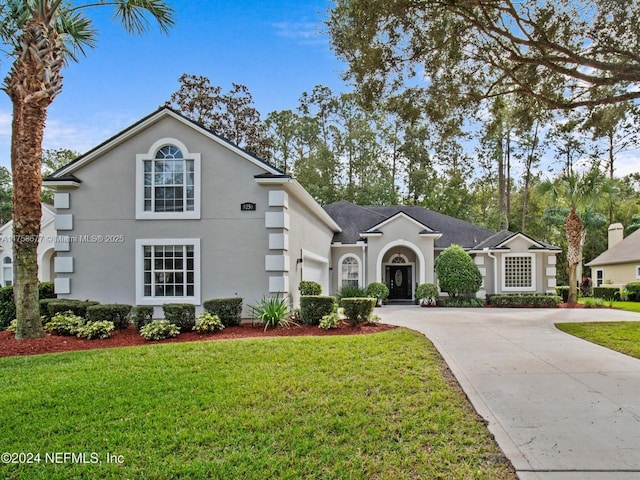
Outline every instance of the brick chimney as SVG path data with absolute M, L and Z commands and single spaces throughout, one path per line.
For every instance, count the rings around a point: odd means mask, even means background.
M 610 225 L 608 229 L 608 249 L 610 249 L 623 240 L 624 236 L 624 226 L 620 223 L 616 223 Z

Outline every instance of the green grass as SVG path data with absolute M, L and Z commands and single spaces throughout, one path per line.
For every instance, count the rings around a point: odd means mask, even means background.
M 587 304 L 585 303 L 601 300 L 602 305 L 601 306 L 605 307 L 609 307 L 616 309 L 627 311 L 640 313 L 640 302 L 616 301 L 610 302 L 605 300 L 599 299 L 594 299 L 590 297 L 583 298 L 578 299 L 578 303 Z
M 616 351 L 638 358 L 640 358 L 640 322 L 595 322 L 593 323 L 564 323 L 556 324 L 557 328 L 567 333 Z
M 0 478 L 23 479 L 113 478 L 292 479 L 516 479 L 515 473 L 451 377 L 434 347 L 421 335 L 401 329 L 373 335 L 284 338 L 170 344 L 0 359 L 0 452 L 40 452 L 40 465 L 0 465 Z M 45 452 L 77 452 L 97 453 L 101 464 L 45 464 Z M 122 456 L 123 464 L 106 463 L 106 453 Z

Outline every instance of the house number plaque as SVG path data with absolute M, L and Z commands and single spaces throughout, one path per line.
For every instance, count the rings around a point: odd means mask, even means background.
M 241 211 L 256 211 L 256 203 L 247 202 L 241 204 Z

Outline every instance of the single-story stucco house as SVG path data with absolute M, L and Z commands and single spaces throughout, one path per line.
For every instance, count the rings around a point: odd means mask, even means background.
M 591 261 L 585 265 L 591 267 L 594 286 L 600 286 L 604 284 L 622 288 L 628 283 L 633 282 L 640 281 L 640 230 L 637 230 L 624 238 L 624 228 L 621 223 L 611 224 L 608 230 L 608 249 Z
M 42 211 L 41 230 L 37 252 L 39 271 L 39 280 L 49 282 L 54 280 L 55 260 L 56 254 L 54 249 L 56 233 L 55 226 L 55 209 L 43 202 L 41 205 Z M 0 228 L 0 285 L 4 287 L 13 285 L 13 222 L 9 221 Z
M 365 286 L 372 282 L 384 282 L 390 287 L 392 299 L 412 300 L 417 283 L 435 282 L 434 263 L 439 253 L 453 242 L 462 246 L 473 256 L 484 278 L 481 294 L 501 292 L 554 292 L 558 249 L 521 234 L 504 231 L 498 233 L 419 207 L 360 207 L 344 201 L 321 207 L 295 179 L 253 156 L 169 108 L 162 107 L 46 178 L 45 185 L 54 189 L 57 234 L 55 272 L 55 291 L 62 297 L 157 306 L 171 302 L 185 302 L 200 305 L 207 299 L 240 296 L 248 306 L 277 291 L 289 295 L 293 306 L 299 303 L 298 286 L 303 279 L 321 283 L 324 293 L 333 293 L 345 285 Z

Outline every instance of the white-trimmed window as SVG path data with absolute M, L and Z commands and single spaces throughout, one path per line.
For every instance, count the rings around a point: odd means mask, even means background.
M 152 239 L 148 240 L 138 239 L 136 243 L 136 301 L 140 304 L 155 305 L 174 302 L 200 304 L 200 239 Z
M 503 258 L 503 291 L 535 291 L 535 256 L 532 254 L 506 254 Z
M 596 269 L 595 272 L 595 286 L 598 287 L 602 286 L 604 283 L 604 269 Z
M 185 145 L 175 139 L 163 139 L 153 144 L 148 153 L 137 155 L 136 175 L 136 219 L 176 218 L 174 219 L 200 219 L 200 154 L 189 152 Z
M 339 283 L 340 287 L 350 286 L 361 287 L 361 269 L 360 260 L 356 255 L 347 254 L 342 257 L 339 262 Z
M 5 256 L 2 261 L 3 286 L 11 286 L 13 283 L 13 261 L 11 256 Z

